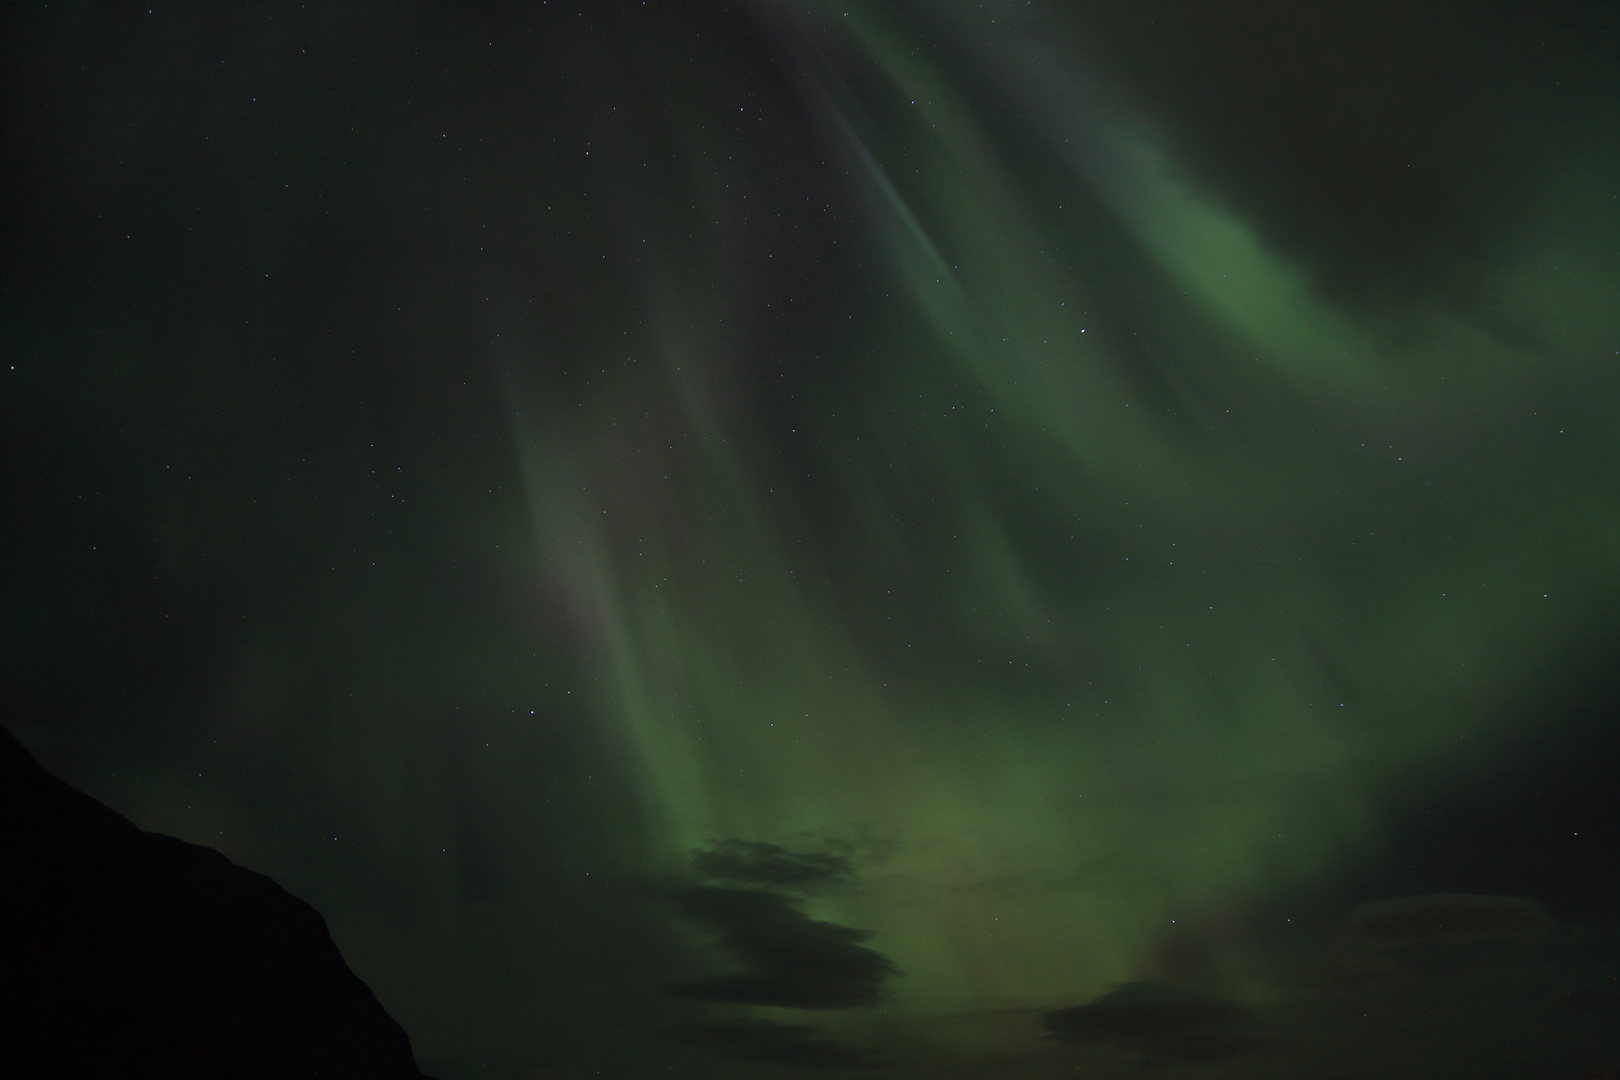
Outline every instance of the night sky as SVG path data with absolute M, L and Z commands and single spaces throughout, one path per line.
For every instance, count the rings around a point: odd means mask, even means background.
M 1585 1076 L 1613 1003 L 1558 995 L 1613 992 L 1620 867 L 1620 11 L 1613 3 L 947 0 L 5 5 L 0 14 L 3 126 L 4 722 L 51 770 L 145 827 L 215 847 L 312 903 L 438 1079 L 780 1077 L 867 1069 L 892 1078 Z M 1509 909 L 1476 938 L 1389 949 L 1346 923 L 1356 905 L 1436 892 L 1528 897 L 1553 921 L 1532 931 Z M 1098 1026 L 1095 1002 L 1180 1001 L 1216 1034 L 1199 1042 Z

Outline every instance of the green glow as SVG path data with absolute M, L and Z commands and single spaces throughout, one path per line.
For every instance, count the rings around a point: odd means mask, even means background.
M 309 900 L 439 1077 L 758 1077 L 752 1053 L 892 1055 L 894 1077 L 1069 1076 L 1113 1052 L 1044 1039 L 1040 1012 L 1083 1005 L 1122 980 L 1163 981 L 1300 1017 L 1252 1075 L 1316 1075 L 1288 1053 L 1361 1040 L 1303 975 L 1416 830 L 1411 804 L 1462 807 L 1475 791 L 1541 783 L 1525 761 L 1597 742 L 1583 727 L 1620 594 L 1620 240 L 1612 20 L 1589 5 L 1531 5 L 1499 18 L 1458 5 L 749 0 L 727 4 L 297 5 L 226 23 L 42 4 L 0 9 L 20 70 L 6 119 L 14 192 L 0 299 L 18 520 L 5 597 L 10 726 L 47 767 L 145 827 L 214 846 Z M 734 902 L 789 942 L 842 946 L 868 981 L 806 990 L 807 1011 L 712 990 L 757 959 L 715 912 Z M 804 886 L 716 879 L 694 852 L 814 853 L 847 870 Z M 1435 869 L 1435 891 L 1492 890 Z
M 525 401 L 516 418 L 546 570 L 568 596 L 595 658 L 592 706 L 631 762 L 653 831 L 649 870 L 671 871 L 708 839 L 738 837 L 793 846 L 843 839 L 864 853 L 862 889 L 816 901 L 816 915 L 868 928 L 907 974 L 894 987 L 902 1010 L 1074 1001 L 1136 973 L 1173 919 L 1307 880 L 1368 839 L 1377 786 L 1471 735 L 1585 616 L 1582 581 L 1613 582 L 1615 506 L 1596 471 L 1560 491 L 1524 492 L 1502 476 L 1487 434 L 1534 391 L 1579 411 L 1567 392 L 1600 377 L 1588 358 L 1607 325 L 1531 350 L 1474 325 L 1439 316 L 1397 339 L 1317 299 L 1304 278 L 1190 182 L 1150 127 L 1093 104 L 1042 58 L 983 57 L 1069 170 L 1064 196 L 1135 243 L 1136 274 L 1161 297 L 1155 323 L 1109 322 L 1100 244 L 1036 199 L 944 74 L 910 55 L 874 17 L 833 18 L 825 20 L 888 81 L 886 101 L 817 83 L 809 92 L 901 291 L 876 297 L 831 364 L 854 381 L 841 393 L 827 380 L 788 434 L 852 515 L 818 521 L 778 476 L 747 449 L 758 436 L 728 400 L 728 371 L 768 361 L 722 328 L 746 321 L 724 294 L 669 273 L 647 278 L 644 327 L 615 395 L 598 395 L 549 446 L 522 416 L 556 417 Z M 882 612 L 891 589 L 925 594 L 885 637 L 850 627 L 849 612 Z M 702 251 L 666 242 L 656 265 L 704 265 Z M 927 491 L 927 523 L 908 521 L 907 487 Z M 841 568 L 863 561 L 837 547 L 869 551 L 870 577 L 851 581 Z M 1514 269 L 1501 286 L 1528 297 L 1530 269 Z M 1258 989 L 1238 957 L 1231 978 Z M 1474 450 L 1446 452 L 1434 431 Z

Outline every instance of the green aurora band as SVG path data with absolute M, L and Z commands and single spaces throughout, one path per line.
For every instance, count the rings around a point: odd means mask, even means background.
M 1537 326 L 1533 340 L 1441 311 L 1394 327 L 1337 308 L 1184 173 L 1154 127 L 1108 105 L 1056 44 L 1013 35 L 994 45 L 942 15 L 932 28 L 981 87 L 978 96 L 886 19 L 856 6 L 781 17 L 790 76 L 874 237 L 869 282 L 809 343 L 773 323 L 773 308 L 815 300 L 758 287 L 737 270 L 740 217 L 775 211 L 789 183 L 743 164 L 693 170 L 691 208 L 656 236 L 623 204 L 623 246 L 638 256 L 641 316 L 595 351 L 554 356 L 536 327 L 502 353 L 542 562 L 590 650 L 590 706 L 624 757 L 648 840 L 619 873 L 677 873 L 690 851 L 721 837 L 857 852 L 861 888 L 816 901 L 815 915 L 866 928 L 903 970 L 892 1012 L 1062 1003 L 1140 974 L 1172 923 L 1307 882 L 1371 838 L 1375 793 L 1411 770 L 1430 768 L 1501 718 L 1603 609 L 1617 570 L 1613 456 L 1597 449 L 1614 427 L 1613 313 L 1598 309 L 1606 266 L 1597 237 L 1563 232 L 1491 281 L 1504 326 Z M 797 377 L 793 402 L 763 431 L 736 369 L 772 370 L 786 356 Z M 532 359 L 602 374 L 574 395 L 525 383 Z M 1491 433 L 1529 423 L 1541 438 L 1508 454 Z M 1265 977 L 1232 955 L 1227 978 L 1261 996 Z M 1556 295 L 1542 262 L 1561 264 Z M 702 146 L 697 123 L 677 138 Z

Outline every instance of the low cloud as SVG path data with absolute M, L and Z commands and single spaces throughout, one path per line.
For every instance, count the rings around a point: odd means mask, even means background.
M 871 936 L 869 932 L 809 918 L 797 908 L 794 898 L 763 890 L 700 886 L 677 891 L 672 898 L 678 913 L 715 931 L 723 948 L 745 966 L 741 972 L 681 980 L 664 987 L 670 996 L 699 1001 L 812 1009 L 837 1009 L 875 1005 L 883 999 L 887 982 L 899 969 L 887 956 L 858 944 Z
M 1343 937 L 1344 944 L 1379 947 L 1408 945 L 1433 942 L 1458 944 L 1495 938 L 1523 938 L 1545 930 L 1553 922 L 1535 901 L 1519 897 L 1456 893 L 1424 895 L 1363 904 L 1354 910 Z
M 796 852 L 773 844 L 741 840 L 726 840 L 712 843 L 708 849 L 693 853 L 692 868 L 700 878 L 720 884 L 807 893 L 848 881 L 854 876 L 851 861 L 847 856 L 831 852 Z

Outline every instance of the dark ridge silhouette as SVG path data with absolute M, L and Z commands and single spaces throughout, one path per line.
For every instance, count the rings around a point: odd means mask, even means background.
M 1041 1022 L 1050 1037 L 1073 1043 L 1112 1040 L 1150 1052 L 1191 1059 L 1228 1058 L 1250 1053 L 1263 1048 L 1248 1011 L 1236 1003 L 1210 998 L 1156 983 L 1125 983 L 1087 1005 L 1047 1012 Z
M 139 829 L 120 815 L 45 772 L 11 734 L 0 727 L 0 1076 L 23 1078 L 154 1080 L 420 1078 L 407 1036 L 343 960 L 320 914 L 266 876 L 238 867 L 217 851 Z
M 856 1071 L 880 1068 L 880 1064 L 865 1052 L 822 1037 L 818 1029 L 807 1025 L 784 1024 L 758 1020 L 718 1020 L 692 1023 L 672 1031 L 670 1037 L 675 1041 L 742 1060 L 758 1061 L 794 1068 L 831 1071 Z

